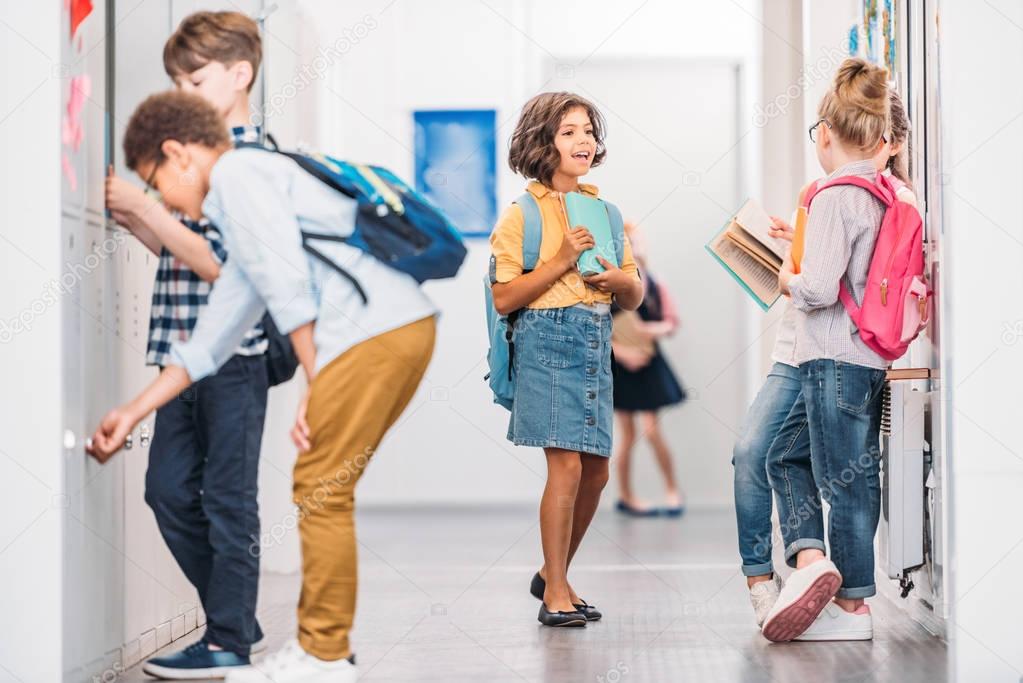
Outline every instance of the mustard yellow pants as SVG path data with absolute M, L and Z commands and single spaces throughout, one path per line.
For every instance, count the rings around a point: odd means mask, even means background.
M 302 588 L 298 607 L 299 641 L 304 650 L 323 660 L 336 660 L 350 656 L 349 633 L 352 627 L 357 595 L 357 553 L 353 516 L 355 487 L 382 438 L 412 399 L 431 359 L 435 338 L 435 317 L 429 317 L 383 334 L 352 347 L 323 368 L 313 380 L 306 414 L 311 434 L 311 449 L 299 456 L 294 469 L 294 499 L 299 508 L 299 527 L 302 551 Z

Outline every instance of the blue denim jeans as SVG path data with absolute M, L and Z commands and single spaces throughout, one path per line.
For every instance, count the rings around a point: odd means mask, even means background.
M 775 363 L 748 412 L 740 436 L 733 449 L 734 491 L 739 548 L 742 564 L 741 570 L 745 576 L 758 576 L 772 573 L 772 492 L 767 473 L 767 456 L 801 391 L 799 369 L 782 363 Z M 788 440 L 788 447 L 809 452 L 809 440 L 805 428 L 795 438 Z
M 880 457 L 879 429 L 885 371 L 826 359 L 805 362 L 799 368 L 802 384 L 802 393 L 782 428 L 783 432 L 806 422 L 811 447 L 809 453 L 784 449 L 782 439 L 776 439 L 768 455 L 768 473 L 778 506 L 787 563 L 793 567 L 799 550 L 814 548 L 825 551 L 823 519 L 818 493 L 829 505 L 828 543 L 832 559 L 844 579 L 836 597 L 850 599 L 865 598 L 875 594 L 873 541 L 879 519 L 880 499 L 879 463 Z
M 160 532 L 182 571 L 196 589 L 206 616 L 206 637 L 214 644 L 241 655 L 249 655 L 251 644 L 263 637 L 255 615 L 259 575 L 260 525 L 257 500 L 258 468 L 268 389 L 266 362 L 263 356 L 234 356 L 215 374 L 199 380 L 158 411 L 146 477 L 145 500 L 153 510 Z

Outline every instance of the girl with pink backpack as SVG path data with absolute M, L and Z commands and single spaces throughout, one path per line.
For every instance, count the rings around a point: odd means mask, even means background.
M 826 177 L 808 193 L 809 216 L 804 254 L 799 273 L 788 258 L 778 279 L 795 309 L 795 355 L 802 390 L 778 434 L 792 434 L 792 439 L 776 438 L 768 454 L 768 471 L 778 506 L 786 560 L 794 569 L 763 623 L 763 634 L 771 641 L 831 639 L 837 631 L 854 640 L 872 637 L 872 622 L 864 598 L 875 595 L 873 541 L 880 511 L 879 442 L 881 395 L 888 363 L 901 355 L 926 319 L 927 290 L 924 282 L 920 216 L 914 207 L 904 202 L 890 176 L 877 173 L 872 159 L 885 145 L 889 122 L 888 72 L 859 59 L 848 59 L 840 66 L 832 87 L 819 104 L 819 121 L 809 130 Z M 830 504 L 829 535 L 830 559 L 825 556 L 823 519 L 818 495 Z M 811 449 L 790 449 L 785 442 L 795 440 L 806 426 Z

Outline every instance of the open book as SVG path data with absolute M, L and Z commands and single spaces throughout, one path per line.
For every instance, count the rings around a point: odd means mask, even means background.
M 750 198 L 705 247 L 711 254 L 753 298 L 763 310 L 767 311 L 780 296 L 778 277 L 785 253 L 785 243 L 781 240 L 771 237 L 769 231 L 772 225 L 771 219 L 760 205 Z

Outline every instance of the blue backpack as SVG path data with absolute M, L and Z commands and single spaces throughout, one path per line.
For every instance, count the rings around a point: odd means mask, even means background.
M 521 310 L 514 311 L 505 316 L 499 315 L 494 306 L 491 287 L 496 283 L 496 259 L 491 255 L 489 271 L 484 278 L 484 288 L 489 340 L 489 349 L 487 357 L 489 371 L 485 377 L 493 393 L 494 402 L 510 410 L 514 400 L 514 384 L 513 365 L 514 354 L 513 331 L 515 322 Z M 522 211 L 524 220 L 523 237 L 523 273 L 531 272 L 535 267 L 538 259 L 542 237 L 542 220 L 539 207 L 533 195 L 527 192 L 514 201 Z M 614 237 L 615 250 L 618 263 L 622 264 L 624 248 L 624 223 L 619 210 L 611 203 L 604 201 Z
M 338 192 L 356 200 L 357 208 L 354 231 L 348 236 L 301 231 L 303 249 L 349 281 L 366 304 L 368 300 L 366 292 L 349 272 L 314 247 L 316 241 L 343 242 L 368 253 L 387 265 L 411 276 L 421 283 L 427 280 L 450 278 L 456 274 L 465 258 L 467 251 L 459 233 L 443 213 L 425 198 L 384 167 L 350 163 L 320 154 L 305 154 L 280 150 L 272 137 L 268 136 L 269 147 L 256 143 L 244 143 L 236 146 L 261 149 L 285 155 L 293 160 L 305 171 Z

